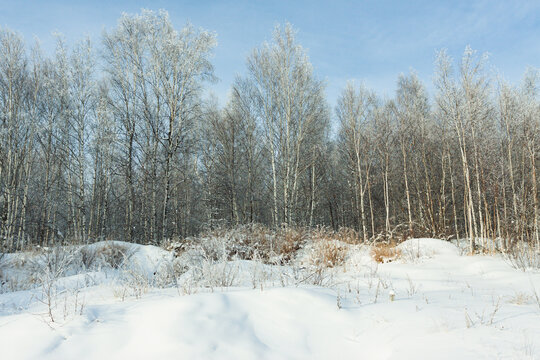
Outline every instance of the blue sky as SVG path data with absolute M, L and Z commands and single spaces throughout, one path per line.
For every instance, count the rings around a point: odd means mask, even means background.
M 481 52 L 490 52 L 490 72 L 517 83 L 528 66 L 540 67 L 540 1 L 421 1 L 417 0 L 401 1 L 257 1 L 164 1 L 101 1 L 10 1 L 0 0 L 0 25 L 19 31 L 29 43 L 37 35 L 46 51 L 54 47 L 52 32 L 62 32 L 70 43 L 88 34 L 95 42 L 99 41 L 103 28 L 113 28 L 122 12 L 135 13 L 142 8 L 168 10 L 174 25 L 180 27 L 187 21 L 217 33 L 218 43 L 213 60 L 216 74 L 221 80 L 211 87 L 222 103 L 226 101 L 228 90 L 236 75 L 245 72 L 245 58 L 253 48 L 270 39 L 273 27 L 279 23 L 291 22 L 298 31 L 298 40 L 307 49 L 318 77 L 326 81 L 329 102 L 332 107 L 347 80 L 362 82 L 382 95 L 393 96 L 398 75 L 414 69 L 430 90 L 434 59 L 437 49 L 447 48 L 452 57 L 459 59 L 466 45 Z

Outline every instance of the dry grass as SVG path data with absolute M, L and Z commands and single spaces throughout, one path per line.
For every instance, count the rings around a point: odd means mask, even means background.
M 133 250 L 127 244 L 111 242 L 106 244 L 103 246 L 96 249 L 95 252 L 94 259 L 100 259 L 112 268 L 118 269 L 126 262 L 130 259 L 133 254 Z
M 505 259 L 515 268 L 520 270 L 525 271 L 533 269 L 540 269 L 540 249 L 535 248 L 534 246 L 524 242 L 520 242 L 513 245 L 509 250 L 505 252 Z
M 185 252 L 188 247 L 189 244 L 187 240 L 183 240 L 177 237 L 172 239 L 168 240 L 161 244 L 162 247 L 166 250 L 172 253 L 176 258 L 180 256 Z
M 82 263 L 85 268 L 86 269 L 90 269 L 95 265 L 97 258 L 97 252 L 95 248 L 96 247 L 86 246 L 82 246 L 80 250 L 80 254 Z
M 522 292 L 518 292 L 506 302 L 511 303 L 517 305 L 525 305 L 529 303 L 534 298 L 530 295 Z
M 261 259 L 266 262 L 270 259 L 271 253 L 271 242 L 274 236 L 275 236 L 274 232 L 265 226 L 260 224 L 251 224 L 246 226 L 245 226 L 244 230 L 246 235 L 245 234 L 245 239 L 246 239 L 244 244 L 247 248 L 251 248 L 248 259 L 251 259 L 257 257 Z
M 371 254 L 372 258 L 378 263 L 386 263 L 394 261 L 399 258 L 402 254 L 401 250 L 396 248 L 395 244 L 389 243 L 391 244 L 385 243 L 378 243 L 372 247 Z
M 338 232 L 326 227 L 319 227 L 313 230 L 302 227 L 285 227 L 275 230 L 259 224 L 249 224 L 232 228 L 222 227 L 207 230 L 196 237 L 183 239 L 174 239 L 161 245 L 167 250 L 171 252 L 177 257 L 190 248 L 199 246 L 207 256 L 215 260 L 222 259 L 239 259 L 250 260 L 256 258 L 265 263 L 274 263 L 278 261 L 282 263 L 288 263 L 293 261 L 299 251 L 308 243 L 314 243 L 321 258 L 320 262 L 334 266 L 342 262 L 342 258 L 345 251 L 343 246 L 337 244 L 357 244 L 361 242 L 359 234 L 355 230 L 347 228 L 340 228 Z
M 349 244 L 359 244 L 361 241 L 360 234 L 355 230 L 350 228 L 342 227 L 341 227 L 335 235 L 338 240 Z
M 274 231 L 260 224 L 248 224 L 230 228 L 228 227 L 218 227 L 201 232 L 199 235 L 182 239 L 178 238 L 165 242 L 161 245 L 164 249 L 173 253 L 175 257 L 179 257 L 189 249 L 198 248 L 204 253 L 206 257 L 214 260 L 233 259 L 237 259 L 250 260 L 256 258 L 264 262 L 268 262 L 270 258 L 281 252 L 282 244 L 294 245 L 294 236 L 287 230 Z M 284 251 L 292 251 L 286 246 L 284 246 Z
M 313 251 L 311 255 L 311 260 L 312 264 L 318 267 L 328 268 L 332 268 L 343 264 L 346 258 L 347 252 L 347 247 L 337 241 L 333 240 L 319 240 L 313 243 Z
M 319 227 L 310 232 L 310 237 L 315 240 L 319 240 L 338 241 L 349 244 L 359 244 L 361 241 L 360 236 L 356 230 L 350 228 L 342 227 L 336 232 L 327 227 Z
M 309 235 L 313 243 L 313 250 L 311 256 L 311 263 L 319 267 L 330 268 L 342 265 L 345 261 L 347 254 L 349 244 L 359 244 L 359 237 L 357 232 L 348 228 L 340 228 L 337 232 L 325 227 L 319 227 L 311 232 Z
M 307 237 L 307 233 L 302 229 L 287 228 L 277 233 L 277 240 L 279 245 L 278 250 L 279 254 L 284 262 L 288 262 L 292 260 L 297 252 L 302 246 Z

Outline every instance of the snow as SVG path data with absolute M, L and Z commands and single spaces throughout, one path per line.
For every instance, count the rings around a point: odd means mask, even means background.
M 458 248 L 451 243 L 437 239 L 423 238 L 417 239 L 410 239 L 400 243 L 397 247 L 402 250 L 402 252 L 410 254 L 411 256 L 426 257 L 431 257 L 435 255 L 441 255 L 452 256 L 459 255 L 460 251 Z
M 500 255 L 465 256 L 451 243 L 434 239 L 411 239 L 399 245 L 403 257 L 390 263 L 378 264 L 371 260 L 368 246 L 350 245 L 345 264 L 325 271 L 320 278 L 308 275 L 312 270 L 302 263 L 285 266 L 270 265 L 248 260 L 207 263 L 198 268 L 192 267 L 177 280 L 178 286 L 159 287 L 148 285 L 158 282 L 152 279 L 174 262 L 172 254 L 158 247 L 122 244 L 132 250 L 129 260 L 122 269 L 99 267 L 83 272 L 74 271 L 59 279 L 55 323 L 49 320 L 43 294 L 43 288 L 39 286 L 0 294 L 0 359 L 347 359 L 540 359 L 540 300 L 540 273 L 513 269 Z M 24 278 L 26 269 L 32 261 L 33 254 L 9 254 L 10 265 L 2 271 Z M 123 280 L 126 275 L 135 272 L 148 280 L 147 288 L 137 293 L 144 283 L 127 284 Z

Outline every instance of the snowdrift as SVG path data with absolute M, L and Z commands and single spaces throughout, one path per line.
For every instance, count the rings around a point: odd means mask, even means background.
M 209 260 L 195 250 L 177 256 L 158 247 L 112 242 L 94 244 L 84 250 L 77 248 L 68 254 L 80 254 L 85 251 L 96 256 L 87 269 L 75 267 L 74 262 L 67 264 L 62 274 L 48 287 L 36 280 L 12 292 L 4 283 L 0 297 L 0 346 L 2 359 L 146 359 L 150 358 L 169 359 L 449 359 L 535 359 L 540 357 L 540 274 L 513 269 L 501 256 L 461 256 L 458 248 L 449 242 L 433 239 L 411 239 L 400 244 L 401 257 L 390 263 L 378 264 L 370 257 L 370 247 L 362 245 L 338 244 L 348 251 L 341 265 L 323 268 L 309 261 L 310 247 L 300 252 L 297 259 L 287 264 L 265 264 L 255 260 L 227 259 L 223 261 Z M 2 270 L 5 278 L 30 281 L 36 268 L 49 265 L 42 252 L 7 255 Z M 113 256 L 116 249 L 122 253 L 118 264 L 103 255 Z M 172 276 L 175 267 L 181 267 L 179 277 Z

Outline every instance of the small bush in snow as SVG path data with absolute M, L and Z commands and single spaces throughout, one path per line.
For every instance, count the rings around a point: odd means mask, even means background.
M 31 260 L 30 265 L 32 271 L 32 275 L 27 281 L 31 283 L 35 282 L 40 284 L 43 291 L 39 300 L 47 306 L 47 315 L 50 321 L 55 323 L 55 318 L 54 311 L 58 305 L 58 296 L 60 292 L 57 283 L 60 278 L 65 276 L 70 272 L 76 272 L 76 268 L 78 264 L 78 254 L 73 247 L 61 246 L 57 246 L 50 248 L 43 248 L 42 252 Z
M 138 299 L 148 292 L 151 286 L 152 279 L 148 275 L 141 267 L 133 266 L 128 269 L 125 269 L 122 273 L 122 277 L 121 281 L 127 295 L 132 296 Z
M 508 301 L 508 303 L 510 303 L 518 305 L 525 305 L 529 303 L 533 298 L 532 296 L 523 292 L 516 292 L 514 296 L 511 297 Z
M 307 237 L 307 232 L 300 229 L 287 228 L 282 230 L 277 234 L 279 255 L 282 262 L 290 262 L 294 257 L 298 250 L 300 250 Z
M 65 276 L 68 271 L 78 263 L 78 254 L 73 247 L 56 246 L 51 248 L 44 248 L 41 254 L 33 259 L 31 267 L 37 275 L 42 279 L 44 275 L 53 279 L 57 279 L 60 277 Z
M 331 268 L 342 265 L 345 260 L 347 252 L 345 245 L 335 240 L 319 239 L 313 243 L 313 246 L 311 256 L 310 256 L 312 265 L 319 267 L 326 268 Z
M 167 241 L 161 245 L 166 250 L 172 253 L 176 258 L 181 256 L 187 249 L 189 247 L 189 243 L 178 238 L 176 238 Z
M 111 268 L 118 269 L 131 258 L 134 253 L 130 245 L 126 243 L 121 243 L 111 242 L 106 244 L 103 246 L 97 247 L 95 250 L 95 255 L 89 255 L 89 259 L 94 258 L 94 262 L 97 257 L 98 258 Z
M 372 258 L 378 263 L 385 263 L 394 261 L 401 256 L 401 250 L 395 247 L 395 245 L 386 243 L 378 243 L 372 247 L 371 254 Z
M 81 257 L 81 261 L 85 269 L 89 269 L 93 268 L 96 263 L 97 257 L 98 259 L 98 254 L 96 249 L 95 246 L 83 246 L 80 250 Z
M 518 242 L 511 247 L 505 254 L 506 260 L 515 268 L 524 271 L 532 269 L 540 269 L 540 249 L 526 243 L 522 242 Z
M 359 233 L 355 230 L 350 228 L 345 227 L 341 227 L 335 235 L 335 236 L 339 241 L 350 244 L 358 244 L 361 242 Z
M 239 268 L 238 264 L 229 262 L 222 262 L 218 263 L 205 263 L 202 268 L 201 278 L 203 286 L 210 287 L 210 288 L 219 287 L 223 288 L 230 287 L 236 285 Z

